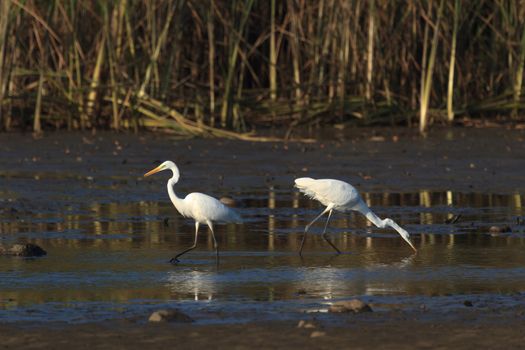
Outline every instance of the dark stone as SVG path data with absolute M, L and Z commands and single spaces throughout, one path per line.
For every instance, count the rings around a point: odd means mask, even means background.
M 220 200 L 220 202 L 227 206 L 231 207 L 235 207 L 236 205 L 236 204 L 235 200 L 229 197 L 221 197 Z
M 155 311 L 151 314 L 148 320 L 151 322 L 171 322 L 186 323 L 190 323 L 194 321 L 192 318 L 177 309 L 164 309 Z
M 0 244 L 0 255 L 8 255 L 26 257 L 35 257 L 42 256 L 47 254 L 47 252 L 39 246 L 35 244 L 29 243 L 24 244 L 15 244 L 10 247 L 6 247 Z
M 503 225 L 501 226 L 491 226 L 489 229 L 489 231 L 493 236 L 494 234 L 509 233 L 513 231 L 509 225 Z
M 335 303 L 330 306 L 328 310 L 329 312 L 338 313 L 352 312 L 356 313 L 369 312 L 373 311 L 371 307 L 367 304 L 357 299 L 353 299 L 348 301 L 340 301 Z
M 465 300 L 464 302 L 464 306 L 469 307 L 473 307 L 473 303 L 469 300 Z

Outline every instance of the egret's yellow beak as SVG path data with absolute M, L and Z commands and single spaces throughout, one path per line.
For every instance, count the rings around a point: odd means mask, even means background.
M 413 249 L 416 254 L 417 252 L 417 250 L 411 241 L 408 241 L 408 243 L 412 249 Z
M 154 174 L 164 169 L 160 166 L 159 166 L 155 168 L 145 174 L 144 173 L 144 177 L 146 177 Z

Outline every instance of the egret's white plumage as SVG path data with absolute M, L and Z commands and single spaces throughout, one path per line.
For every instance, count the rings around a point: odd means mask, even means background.
M 195 240 L 193 246 L 176 255 L 170 262 L 177 262 L 180 256 L 196 247 L 199 227 L 199 224 L 206 224 L 210 228 L 217 256 L 218 256 L 218 246 L 215 238 L 213 226 L 213 222 L 230 222 L 241 223 L 242 219 L 234 210 L 226 206 L 218 200 L 206 194 L 195 192 L 189 194 L 184 198 L 179 198 L 176 194 L 173 187 L 178 181 L 180 177 L 180 173 L 178 167 L 171 161 L 166 161 L 143 176 L 149 176 L 163 170 L 171 170 L 173 175 L 167 182 L 167 188 L 170 199 L 179 213 L 185 217 L 191 218 L 195 220 Z
M 362 199 L 357 190 L 351 185 L 343 181 L 332 179 L 314 179 L 306 177 L 304 178 L 299 178 L 295 180 L 295 186 L 307 196 L 320 202 L 326 207 L 323 212 L 305 227 L 305 231 L 299 253 L 302 254 L 303 247 L 309 227 L 322 216 L 327 213 L 329 213 L 322 236 L 339 254 L 340 252 L 326 236 L 326 230 L 333 210 L 345 212 L 350 211 L 357 211 L 364 215 L 375 225 L 380 228 L 390 227 L 396 230 L 405 241 L 416 251 L 417 251 L 411 241 L 410 236 L 407 231 L 402 228 L 389 218 L 381 219 L 375 214 L 370 209 Z

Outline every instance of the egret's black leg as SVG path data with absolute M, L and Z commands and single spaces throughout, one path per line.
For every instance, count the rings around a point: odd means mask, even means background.
M 214 232 L 213 225 L 211 221 L 207 221 L 207 225 L 209 226 L 212 236 L 213 241 L 214 243 L 214 247 L 216 255 L 216 258 L 218 262 L 219 257 L 218 242 L 217 244 L 216 238 Z
M 299 254 L 300 255 L 302 256 L 302 252 L 304 244 L 306 240 L 307 233 L 312 224 L 314 223 L 320 218 L 327 212 L 331 210 L 332 209 L 328 207 L 322 212 L 314 219 L 307 225 L 306 225 L 303 237 L 301 243 Z
M 170 263 L 177 263 L 179 262 L 178 258 L 184 254 L 196 248 L 198 235 L 199 226 L 199 222 L 196 221 L 195 224 L 195 235 L 194 244 L 190 247 L 178 254 L 170 260 Z
M 322 236 L 329 244 L 332 248 L 336 250 L 338 254 L 341 254 L 341 252 L 328 238 L 326 234 L 327 227 L 332 214 L 333 210 L 330 210 L 324 228 L 322 235 Z

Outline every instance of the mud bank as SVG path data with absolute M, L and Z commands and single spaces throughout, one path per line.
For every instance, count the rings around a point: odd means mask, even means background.
M 120 348 L 137 349 L 165 347 L 179 349 L 284 349 L 297 348 L 320 349 L 427 349 L 516 349 L 523 348 L 524 337 L 522 330 L 525 325 L 523 311 L 501 312 L 495 311 L 478 311 L 460 312 L 439 317 L 432 317 L 430 322 L 428 315 L 399 313 L 356 315 L 343 315 L 328 322 L 305 317 L 316 328 L 297 328 L 297 321 L 270 321 L 241 324 L 196 325 L 180 324 L 147 324 L 130 320 L 113 321 L 93 324 L 73 325 L 54 324 L 48 325 L 0 325 L 0 340 L 4 348 L 30 349 L 45 348 L 63 348 L 72 347 L 84 349 Z

